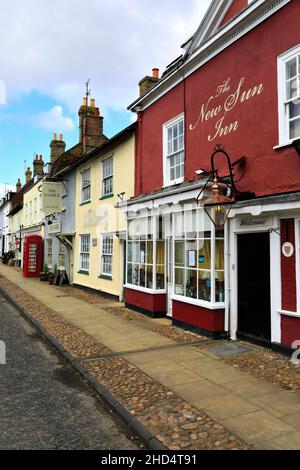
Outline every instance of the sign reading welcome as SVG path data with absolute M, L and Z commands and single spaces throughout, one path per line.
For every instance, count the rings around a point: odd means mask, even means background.
M 264 90 L 264 85 L 261 83 L 249 88 L 245 84 L 245 78 L 241 77 L 239 81 L 236 85 L 231 84 L 231 77 L 230 77 L 221 84 L 217 86 L 216 93 L 208 98 L 205 102 L 201 104 L 199 114 L 197 120 L 189 125 L 189 130 L 193 131 L 198 127 L 212 120 L 212 131 L 207 137 L 210 142 L 218 138 L 236 131 L 239 127 L 239 121 L 236 119 L 229 119 L 228 115 L 233 113 L 234 110 L 239 103 L 245 104 L 250 100 L 262 94 Z

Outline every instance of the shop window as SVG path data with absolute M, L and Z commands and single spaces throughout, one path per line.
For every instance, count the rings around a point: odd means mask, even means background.
M 164 151 L 164 185 L 178 184 L 184 180 L 184 163 L 185 159 L 184 144 L 184 116 L 180 114 L 180 116 L 169 122 L 164 125 L 163 129 Z
M 52 267 L 53 258 L 52 257 L 52 252 L 53 240 L 51 239 L 47 239 L 47 253 L 46 257 L 48 266 Z
M 101 274 L 107 276 L 112 276 L 112 271 L 113 249 L 113 236 L 109 234 L 110 235 L 103 235 L 102 239 L 102 243 L 101 264 Z
M 278 58 L 278 75 L 279 109 L 279 144 L 283 145 L 290 143 L 294 140 L 300 138 L 300 45 L 290 50 Z
M 79 265 L 80 267 L 80 271 L 87 272 L 89 272 L 90 249 L 90 235 L 81 235 L 80 238 L 80 261 Z
M 225 298 L 224 291 L 224 231 L 220 227 L 217 231 L 204 212 L 195 210 L 175 215 L 174 266 L 174 277 L 175 281 L 174 290 L 175 295 L 181 296 L 202 301 L 213 302 L 224 302 Z M 181 227 L 185 227 L 185 232 L 184 234 Z
M 151 290 L 156 290 L 160 291 L 165 289 L 165 241 L 158 238 L 163 236 L 161 225 L 162 221 L 158 222 L 158 230 L 154 234 L 153 225 L 153 220 L 149 217 L 139 217 L 128 221 L 127 260 L 127 284 Z M 156 251 L 156 258 L 154 254 Z
M 104 196 L 111 195 L 113 192 L 113 157 L 108 158 L 102 162 L 102 172 L 103 176 L 102 183 L 102 195 Z
M 90 201 L 91 197 L 91 169 L 89 168 L 81 173 L 81 203 L 82 203 Z

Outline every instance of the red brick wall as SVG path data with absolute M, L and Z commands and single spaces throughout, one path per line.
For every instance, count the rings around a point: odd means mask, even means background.
M 287 258 L 281 252 L 281 278 L 282 300 L 282 309 L 285 310 L 294 312 L 297 311 L 296 284 L 296 250 L 291 258 Z M 294 219 L 285 219 L 281 221 L 281 246 L 286 242 L 291 242 L 295 248 L 295 226 Z
M 180 321 L 192 326 L 203 329 L 210 332 L 219 332 L 224 331 L 224 318 L 225 314 L 224 310 L 213 310 L 207 309 L 203 307 L 196 306 L 189 304 L 183 302 L 173 301 L 173 319 Z

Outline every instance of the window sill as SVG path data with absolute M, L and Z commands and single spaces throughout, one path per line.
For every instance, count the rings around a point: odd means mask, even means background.
M 106 275 L 102 275 L 102 274 L 97 277 L 100 279 L 111 281 L 113 280 L 112 276 Z
M 108 195 L 104 195 L 99 198 L 99 200 L 103 200 L 111 198 L 115 197 L 114 196 L 114 194 L 106 194 Z
M 81 206 L 91 203 L 91 200 L 86 200 L 88 201 L 81 202 L 80 205 Z
M 288 141 L 286 142 L 273 147 L 273 150 L 278 150 L 288 147 L 292 146 L 294 142 L 298 141 L 299 139 L 300 141 L 300 138 L 296 138 L 296 139 L 291 140 L 293 141 Z
M 298 318 L 300 319 L 300 313 L 296 312 L 287 311 L 283 310 L 277 310 L 277 313 L 284 316 L 288 316 Z
M 80 271 L 77 272 L 78 274 L 89 275 L 89 271 L 78 270 Z
M 155 295 L 162 294 L 166 294 L 166 290 L 155 290 L 148 288 L 146 288 L 134 285 L 129 284 L 125 284 L 124 287 L 129 289 L 139 291 L 139 292 L 143 292 L 149 294 Z
M 162 187 L 162 189 L 178 185 L 184 182 L 184 178 L 184 177 L 177 180 L 170 182 L 166 182 Z
M 171 299 L 179 302 L 186 303 L 197 306 L 206 308 L 212 310 L 226 309 L 226 305 L 224 302 L 220 303 L 214 303 L 202 300 L 194 299 L 180 296 L 176 295 L 171 295 Z

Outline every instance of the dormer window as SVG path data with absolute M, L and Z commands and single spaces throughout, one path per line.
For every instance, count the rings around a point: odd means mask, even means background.
M 164 186 L 178 184 L 184 181 L 184 163 L 185 159 L 184 144 L 184 116 L 183 114 L 164 124 L 163 129 L 163 147 L 164 169 Z

